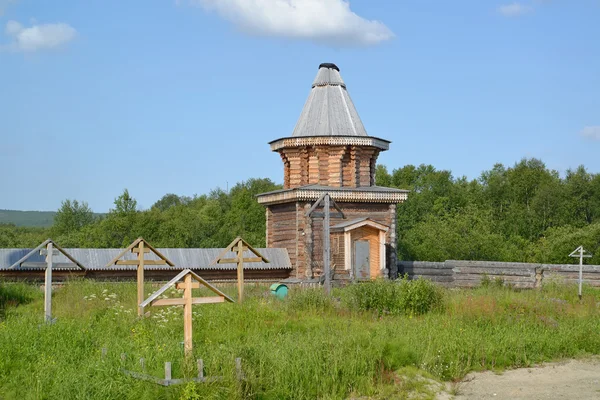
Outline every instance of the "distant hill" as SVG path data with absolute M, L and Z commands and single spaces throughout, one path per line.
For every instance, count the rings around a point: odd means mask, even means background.
M 28 211 L 6 210 L 0 210 L 0 224 L 12 223 L 17 226 L 36 227 L 49 227 L 53 224 L 55 212 L 51 211 Z
M 0 224 L 13 224 L 17 226 L 30 227 L 51 227 L 53 224 L 56 212 L 50 211 L 30 211 L 8 210 L 0 209 Z M 95 218 L 103 217 L 107 213 L 93 213 Z

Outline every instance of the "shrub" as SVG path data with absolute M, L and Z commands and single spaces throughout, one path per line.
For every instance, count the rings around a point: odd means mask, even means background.
M 286 300 L 286 305 L 289 311 L 326 311 L 334 308 L 334 304 L 331 297 L 326 296 L 322 288 L 306 288 L 302 289 L 298 289 L 291 291 Z
M 487 274 L 483 274 L 482 278 L 480 282 L 480 286 L 483 288 L 500 288 L 504 287 L 505 283 L 503 279 L 500 277 L 496 277 L 492 280 Z
M 5 313 L 7 308 L 22 304 L 26 304 L 34 300 L 39 291 L 35 289 L 35 287 L 21 283 L 13 283 L 9 284 L 0 282 L 0 318 L 2 318 Z
M 422 279 L 410 280 L 406 276 L 396 281 L 379 280 L 355 284 L 349 287 L 345 292 L 345 302 L 350 308 L 358 310 L 370 310 L 377 311 L 379 315 L 388 314 L 422 315 L 436 308 L 442 308 L 443 298 L 441 289 L 430 281 Z

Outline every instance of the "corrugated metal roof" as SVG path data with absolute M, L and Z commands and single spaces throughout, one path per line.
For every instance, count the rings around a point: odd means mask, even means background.
M 322 64 L 313 83 L 311 91 L 291 137 L 324 136 L 368 136 L 363 124 L 347 91 L 346 86 L 338 70 L 331 64 Z
M 159 248 L 158 251 L 175 264 L 176 268 L 223 270 L 233 270 L 238 267 L 234 264 L 226 264 L 210 265 L 224 249 L 220 248 L 202 249 L 174 248 Z M 110 267 L 105 266 L 124 249 L 95 249 L 65 248 L 67 252 L 89 270 L 135 270 L 137 266 L 117 265 Z M 256 249 L 268 259 L 271 263 L 244 263 L 245 269 L 265 270 L 270 269 L 293 269 L 286 249 L 278 248 L 268 248 L 266 249 Z M 8 269 L 33 249 L 0 249 L 0 269 Z M 28 269 L 45 266 L 45 257 L 36 252 L 19 269 Z M 79 269 L 75 267 L 68 267 L 69 264 L 73 265 L 63 254 L 53 257 L 53 262 L 57 265 L 57 269 Z M 149 270 L 167 270 L 173 268 L 168 266 L 144 266 Z M 126 253 L 122 259 L 131 260 L 136 259 L 136 254 Z M 146 259 L 158 260 L 158 256 L 148 252 Z M 235 253 L 228 253 L 225 258 L 235 258 Z M 244 257 L 255 257 L 248 250 Z

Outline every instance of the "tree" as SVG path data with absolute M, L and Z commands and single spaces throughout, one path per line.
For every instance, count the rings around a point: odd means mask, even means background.
M 58 235 L 66 235 L 74 233 L 78 231 L 85 226 L 94 223 L 94 216 L 92 211 L 86 202 L 79 203 L 77 200 L 70 200 L 69 199 L 62 201 L 61 206 L 58 210 L 55 215 L 53 229 L 53 234 Z
M 152 208 L 155 208 L 161 211 L 165 211 L 170 208 L 176 206 L 184 204 L 189 204 L 191 200 L 190 198 L 169 193 L 165 195 L 152 206 Z
M 127 189 L 124 189 L 123 193 L 115 199 L 114 203 L 116 208 L 110 211 L 119 215 L 126 215 L 134 213 L 137 211 L 137 201 L 131 197 Z

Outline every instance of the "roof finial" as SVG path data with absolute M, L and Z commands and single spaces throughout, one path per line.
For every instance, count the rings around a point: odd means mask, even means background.
M 319 65 L 319 69 L 322 68 L 334 69 L 338 71 L 338 72 L 340 71 L 336 64 L 332 63 L 322 63 Z

